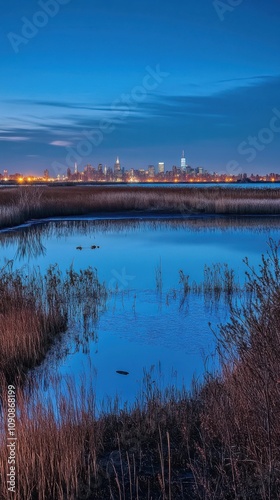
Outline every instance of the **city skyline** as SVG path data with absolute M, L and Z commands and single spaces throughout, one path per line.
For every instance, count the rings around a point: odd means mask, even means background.
M 118 152 L 127 168 L 138 168 L 149 163 L 154 164 L 161 160 L 170 165 L 177 164 L 177 151 L 188 145 L 188 163 L 211 170 L 234 172 L 238 170 L 265 173 L 278 170 L 280 137 L 280 75 L 278 50 L 280 39 L 279 29 L 280 5 L 269 0 L 264 11 L 262 2 L 250 0 L 237 2 L 201 0 L 192 4 L 179 0 L 174 4 L 168 1 L 140 2 L 97 0 L 92 4 L 84 0 L 45 0 L 21 2 L 14 0 L 13 4 L 3 4 L 0 52 L 2 67 L 1 92 L 0 169 L 20 169 L 26 172 L 48 168 L 57 171 L 60 165 L 70 166 L 67 157 L 72 155 L 71 163 L 103 162 L 109 164 Z
M 153 182 L 171 183 L 186 182 L 274 182 L 280 182 L 280 173 L 272 172 L 262 175 L 255 173 L 248 174 L 241 170 L 230 173 L 227 171 L 219 172 L 209 171 L 201 167 L 193 167 L 188 164 L 186 160 L 185 151 L 183 150 L 180 161 L 180 166 L 173 165 L 172 168 L 166 166 L 164 162 L 158 162 L 157 166 L 150 164 L 147 168 L 134 169 L 136 168 L 125 169 L 120 160 L 118 155 L 113 166 L 100 163 L 93 165 L 89 163 L 84 166 L 79 166 L 77 162 L 72 167 L 67 167 L 67 170 L 54 176 L 52 172 L 47 169 L 43 170 L 43 175 L 37 174 L 37 175 L 18 173 L 10 173 L 7 168 L 0 175 L 0 181 L 2 184 L 10 181 L 18 183 L 47 182 L 65 181 L 84 182 L 98 182 L 102 183 L 107 182 L 142 182 L 146 183 Z
M 202 170 L 211 174 L 224 175 L 237 177 L 246 173 L 239 165 L 238 169 L 234 164 L 232 169 L 225 169 L 221 170 L 212 168 L 211 171 L 199 165 L 190 165 L 186 160 L 184 149 L 181 158 L 175 162 L 168 164 L 164 161 L 157 161 L 154 163 L 148 162 L 137 167 L 128 166 L 121 162 L 119 156 L 112 160 L 108 164 L 97 160 L 95 162 L 89 161 L 83 163 L 65 164 L 57 163 L 58 167 L 53 169 L 53 165 L 45 166 L 42 168 L 39 167 L 33 170 L 28 169 L 27 172 L 20 168 L 16 169 L 6 167 L 0 172 L 0 176 L 7 177 L 8 173 L 12 175 L 18 174 L 26 176 L 30 176 L 39 177 L 41 172 L 44 170 L 48 170 L 53 178 L 58 177 L 58 178 L 67 176 L 67 170 L 76 173 L 81 172 L 88 167 L 92 167 L 97 170 L 101 167 L 107 169 L 114 171 L 122 171 L 127 173 L 131 171 L 147 171 L 151 168 L 155 169 L 155 173 L 165 173 L 175 168 L 183 172 L 187 172 L 189 170 Z M 265 172 L 257 171 L 253 169 L 247 171 L 253 176 L 255 175 L 264 176 L 272 173 L 269 169 Z M 274 169 L 273 172 L 277 172 L 280 171 L 280 165 L 278 169 Z

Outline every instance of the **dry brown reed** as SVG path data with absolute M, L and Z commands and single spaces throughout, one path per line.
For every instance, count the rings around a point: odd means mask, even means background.
M 280 407 L 279 388 L 280 372 L 280 332 L 279 328 L 280 312 L 280 272 L 278 246 L 270 239 L 268 257 L 263 256 L 261 265 L 258 271 L 249 267 L 247 272 L 248 288 L 251 292 L 249 300 L 245 300 L 238 304 L 231 303 L 231 317 L 229 323 L 221 327 L 218 333 L 218 348 L 221 362 L 222 372 L 220 377 L 209 378 L 201 392 L 201 397 L 204 407 L 201 417 L 201 432 L 200 449 L 195 466 L 208 471 L 205 483 L 202 476 L 199 477 L 199 485 L 205 484 L 204 488 L 219 498 L 245 498 L 268 499 L 278 498 L 280 494 L 280 454 L 279 450 L 280 428 L 279 417 Z
M 71 268 L 63 275 L 57 266 L 51 266 L 43 276 L 38 270 L 26 275 L 25 270 L 14 270 L 12 261 L 0 271 L 0 372 L 11 382 L 19 382 L 27 370 L 41 363 L 49 350 L 66 329 L 69 323 L 82 318 L 84 334 L 89 329 L 91 321 L 95 321 L 106 297 L 105 287 L 99 283 L 95 270 L 89 268 L 78 273 Z
M 226 214 L 239 215 L 280 215 L 280 189 L 244 189 L 213 187 L 205 188 L 136 187 L 126 186 L 72 186 L 64 187 L 60 186 L 30 187 L 20 186 L 16 188 L 2 189 L 0 193 L 0 228 L 17 225 L 33 218 L 37 219 L 56 216 L 79 215 L 100 212 L 112 212 L 133 211 L 160 212 L 184 214 L 213 214 L 222 215 Z

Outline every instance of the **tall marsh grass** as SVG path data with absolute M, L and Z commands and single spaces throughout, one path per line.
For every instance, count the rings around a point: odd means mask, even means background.
M 251 292 L 249 300 L 244 300 L 239 304 L 231 304 L 231 315 L 229 323 L 220 327 L 218 334 L 218 347 L 222 371 L 219 377 L 210 378 L 203 387 L 200 395 L 204 408 L 201 421 L 201 448 L 197 463 L 202 469 L 208 471 L 204 481 L 205 487 L 209 492 L 217 491 L 217 498 L 241 498 L 272 499 L 280 497 L 280 453 L 279 449 L 280 427 L 279 415 L 280 409 L 280 366 L 279 362 L 280 356 L 280 279 L 279 246 L 270 240 L 268 255 L 262 257 L 262 261 L 258 270 L 251 268 L 248 262 L 247 285 Z
M 0 271 L 0 371 L 10 382 L 20 379 L 27 370 L 41 363 L 49 349 L 59 337 L 75 319 L 76 323 L 80 319 L 81 326 L 85 331 L 89 329 L 91 324 L 96 320 L 106 298 L 106 291 L 104 286 L 99 283 L 96 271 L 91 268 L 77 272 L 71 267 L 64 275 L 57 266 L 51 266 L 44 275 L 37 271 L 27 274 L 24 268 L 20 270 L 14 270 L 12 261 Z
M 204 266 L 204 272 L 203 281 L 199 282 L 194 281 L 190 282 L 190 275 L 185 274 L 183 270 L 179 270 L 179 284 L 181 285 L 182 303 L 192 293 L 199 295 L 203 295 L 206 302 L 218 303 L 222 297 L 229 302 L 233 299 L 233 295 L 237 296 L 243 293 L 248 293 L 251 289 L 246 282 L 242 285 L 240 283 L 238 278 L 235 274 L 234 270 L 229 268 L 228 264 L 215 263 L 210 266 Z
M 280 189 L 243 189 L 212 187 L 204 188 L 129 187 L 95 186 L 70 186 L 66 187 L 54 186 L 37 187 L 31 186 L 27 187 L 23 186 L 0 191 L 0 228 L 17 225 L 33 218 L 37 219 L 56 216 L 79 215 L 100 212 L 145 211 L 185 214 L 250 215 L 280 215 Z

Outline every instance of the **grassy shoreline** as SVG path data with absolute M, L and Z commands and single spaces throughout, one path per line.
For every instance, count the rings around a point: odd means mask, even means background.
M 12 188 L 6 190 L 0 190 L 0 228 L 17 226 L 31 219 L 40 219 L 58 216 L 74 216 L 91 214 L 103 212 L 137 212 L 181 214 L 195 215 L 199 214 L 224 215 L 280 215 L 280 189 L 242 189 L 214 187 L 204 188 L 169 188 L 165 187 L 155 188 L 146 187 L 80 186 L 63 187 L 59 186 L 32 187 L 34 186 Z
M 54 345 L 73 322 L 82 330 L 84 335 L 88 335 L 89 326 L 95 322 L 106 300 L 107 294 L 105 287 L 98 280 L 96 270 L 89 268 L 76 273 L 71 266 L 63 275 L 57 265 L 49 267 L 44 275 L 38 269 L 27 275 L 25 269 L 15 270 L 11 261 L 0 272 L 0 378 L 11 384 L 20 385 L 24 383 L 27 372 L 40 365 Z M 82 341 L 77 334 L 77 342 Z

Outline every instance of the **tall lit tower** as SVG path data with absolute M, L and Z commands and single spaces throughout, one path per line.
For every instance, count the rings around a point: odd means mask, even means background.
M 120 174 L 121 168 L 119 157 L 117 157 L 114 167 L 114 173 L 118 174 L 119 172 Z
M 181 169 L 184 173 L 186 170 L 186 160 L 184 151 L 183 149 L 181 160 Z
M 165 166 L 164 162 L 159 162 L 158 165 L 158 173 L 160 174 L 164 174 L 165 170 Z
M 74 168 L 74 173 L 77 174 L 78 172 L 78 166 L 76 161 Z

